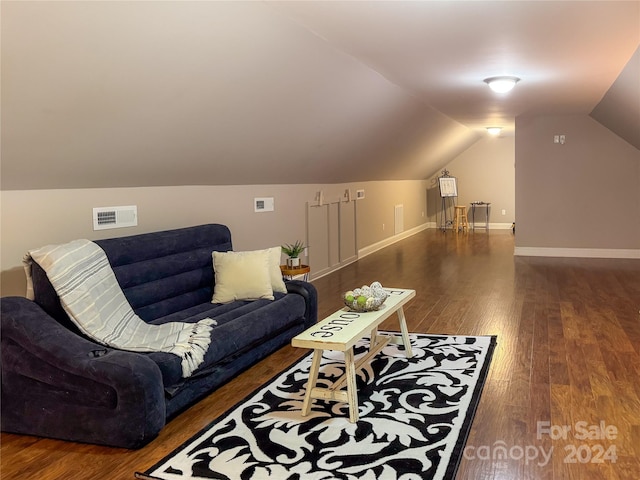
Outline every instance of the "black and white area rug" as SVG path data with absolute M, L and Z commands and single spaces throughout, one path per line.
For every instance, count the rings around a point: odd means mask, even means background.
M 359 422 L 348 422 L 348 404 L 314 399 L 310 416 L 302 417 L 301 412 L 311 359 L 309 354 L 224 414 L 190 440 L 144 473 L 136 473 L 136 478 L 170 480 L 201 479 L 232 480 L 385 480 L 453 479 L 455 475 L 487 374 L 496 341 L 495 337 L 444 336 L 420 334 L 410 334 L 414 358 L 406 359 L 402 346 L 389 345 L 358 372 Z M 329 385 L 344 372 L 343 355 L 338 352 L 327 351 L 323 357 L 317 386 Z M 354 348 L 357 356 L 365 354 L 369 341 L 365 339 Z

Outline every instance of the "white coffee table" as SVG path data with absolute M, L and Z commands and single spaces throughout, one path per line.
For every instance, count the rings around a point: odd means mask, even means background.
M 358 406 L 356 380 L 356 371 L 379 352 L 389 343 L 396 343 L 404 345 L 406 357 L 411 358 L 412 354 L 403 307 L 408 301 L 415 297 L 415 290 L 403 289 L 385 288 L 389 296 L 379 310 L 370 312 L 353 312 L 346 307 L 336 312 L 292 339 L 292 346 L 313 349 L 314 353 L 302 410 L 302 416 L 309 415 L 312 399 L 319 399 L 346 402 L 349 406 L 349 420 L 355 423 L 358 419 Z M 316 387 L 321 358 L 324 350 L 332 350 L 345 352 L 345 373 L 330 388 Z M 377 330 L 378 325 L 397 312 L 402 336 L 379 335 Z M 369 351 L 355 363 L 353 347 L 365 334 L 370 334 L 371 341 Z M 346 390 L 342 389 L 346 382 Z

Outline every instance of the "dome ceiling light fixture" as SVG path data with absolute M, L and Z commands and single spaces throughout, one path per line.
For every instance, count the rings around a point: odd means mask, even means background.
M 500 134 L 502 129 L 502 127 L 497 127 L 493 126 L 495 127 L 486 127 L 487 132 L 491 135 L 496 136 Z
M 520 81 L 520 78 L 513 76 L 497 76 L 493 77 L 485 78 L 484 82 L 487 83 L 492 90 L 497 93 L 506 93 L 513 89 L 516 83 Z

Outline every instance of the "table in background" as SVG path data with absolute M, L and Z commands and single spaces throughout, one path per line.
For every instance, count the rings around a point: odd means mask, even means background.
M 485 226 L 480 226 L 477 228 L 482 228 L 489 229 L 489 220 L 490 208 L 491 202 L 471 202 L 472 229 L 476 229 L 475 215 L 475 211 L 476 207 L 485 207 L 486 215 L 485 220 Z
M 280 267 L 283 277 L 289 280 L 293 279 L 294 277 L 302 275 L 304 281 L 309 281 L 310 266 L 306 265 L 301 265 L 297 267 L 290 267 L 286 265 L 280 265 Z

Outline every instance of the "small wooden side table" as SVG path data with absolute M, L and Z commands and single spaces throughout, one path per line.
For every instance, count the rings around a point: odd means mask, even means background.
M 297 276 L 303 275 L 303 281 L 309 281 L 310 266 L 306 265 L 301 265 L 298 267 L 289 267 L 286 265 L 280 265 L 280 267 L 282 274 L 285 278 L 290 280 Z

